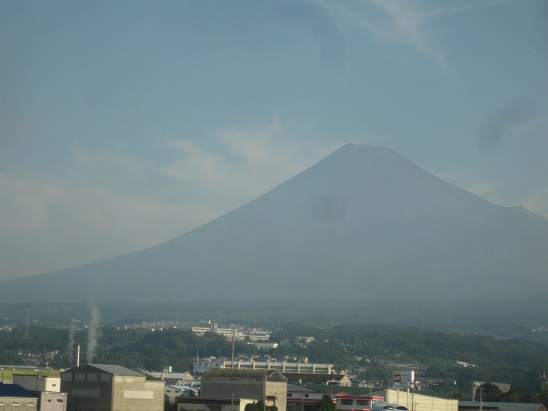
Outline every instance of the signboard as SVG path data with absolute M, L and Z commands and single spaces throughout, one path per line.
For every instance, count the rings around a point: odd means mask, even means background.
M 396 371 L 394 372 L 393 373 L 393 382 L 396 383 L 410 383 L 414 382 L 414 371 Z

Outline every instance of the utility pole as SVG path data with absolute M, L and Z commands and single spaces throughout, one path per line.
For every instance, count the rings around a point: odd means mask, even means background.
M 303 380 L 299 379 L 299 383 L 301 387 L 301 411 L 304 411 L 304 390 L 303 386 L 302 381 Z
M 234 353 L 235 335 L 235 330 L 233 324 L 231 327 L 232 344 L 232 348 L 231 365 L 231 369 L 235 368 L 234 367 Z

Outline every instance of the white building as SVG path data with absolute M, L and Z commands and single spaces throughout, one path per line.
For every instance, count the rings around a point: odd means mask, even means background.
M 254 328 L 250 329 L 245 329 L 241 327 L 237 327 L 233 326 L 229 327 L 220 327 L 215 323 L 202 327 L 198 326 L 192 327 L 192 331 L 199 336 L 203 336 L 205 333 L 210 332 L 224 336 L 228 340 L 243 341 L 248 338 L 251 342 L 264 341 L 269 341 L 270 337 L 270 331 L 263 330 Z
M 236 360 L 233 362 L 229 360 L 227 361 L 194 361 L 194 373 L 203 373 L 215 368 L 228 369 L 268 370 L 275 370 L 284 373 L 320 374 L 334 374 L 333 364 L 296 363 L 280 362 L 267 362 L 245 361 Z

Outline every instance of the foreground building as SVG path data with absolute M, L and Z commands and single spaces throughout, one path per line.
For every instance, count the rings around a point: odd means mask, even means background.
M 203 375 L 201 379 L 201 385 L 200 398 L 207 398 L 242 399 L 250 399 L 256 401 L 262 401 L 268 406 L 275 406 L 281 411 L 287 410 L 287 378 L 278 371 L 272 370 L 249 370 L 227 369 L 212 369 Z
M 325 395 L 329 396 L 335 404 L 337 411 L 375 411 L 375 405 L 379 403 L 381 410 L 387 405 L 395 409 L 414 411 L 465 411 L 459 409 L 459 402 L 454 399 L 441 398 L 405 391 L 389 389 L 372 391 L 368 388 L 362 387 L 351 387 L 322 384 L 310 384 L 288 383 L 288 411 L 312 411 L 317 403 Z M 526 411 L 547 411 L 545 410 L 522 410 Z
M 177 399 L 177 411 L 221 411 L 225 410 L 232 411 L 244 411 L 246 405 L 254 403 L 254 401 L 250 399 L 232 398 L 211 398 L 189 397 L 182 397 Z
M 67 411 L 164 411 L 164 382 L 156 379 L 149 379 L 146 375 L 120 366 L 113 365 L 87 364 L 61 373 L 61 391 L 68 393 L 68 402 Z
M 38 396 L 39 400 L 39 404 L 38 409 L 41 411 L 66 411 L 67 407 L 67 394 L 60 392 L 60 377 L 56 376 L 48 376 L 39 374 L 35 375 L 21 374 L 13 374 L 13 383 L 19 385 L 29 391 Z
M 481 402 L 483 403 L 472 401 L 459 401 L 458 411 L 547 411 L 547 408 L 543 404 L 537 403 L 521 403 L 499 402 Z
M 375 393 L 373 396 L 368 388 L 361 387 L 339 386 L 328 384 L 328 382 L 320 383 L 303 383 L 292 382 L 288 384 L 288 389 L 287 398 L 289 411 L 310 411 L 314 409 L 319 401 L 325 396 L 329 396 L 334 403 L 337 411 L 370 411 L 372 406 L 375 402 L 384 401 L 384 396 L 380 393 Z
M 443 398 L 416 393 L 411 390 L 401 390 L 387 389 L 379 392 L 374 392 L 374 394 L 380 393 L 384 395 L 386 402 L 403 406 L 412 411 L 459 411 L 459 401 L 455 399 Z
M 12 411 L 17 410 L 34 411 L 38 411 L 38 397 L 32 393 L 17 384 L 0 384 L 0 411 Z

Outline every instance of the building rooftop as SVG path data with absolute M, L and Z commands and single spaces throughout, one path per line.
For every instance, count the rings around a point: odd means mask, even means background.
M 0 384 L 0 397 L 9 397 L 32 398 L 39 398 L 29 391 L 17 384 Z
M 283 375 L 291 382 L 299 382 L 300 379 L 304 383 L 325 384 L 330 381 L 340 381 L 347 376 L 340 374 L 324 374 L 302 373 L 291 373 L 283 372 Z
M 302 385 L 305 389 L 325 393 L 329 393 L 342 395 L 359 396 L 380 396 L 384 397 L 384 394 L 380 395 L 378 391 L 376 392 L 364 387 L 354 387 L 334 385 L 318 384 L 313 384 L 303 383 Z
M 203 374 L 202 379 L 210 377 L 225 377 L 248 378 L 266 378 L 268 379 L 274 375 L 279 375 L 285 379 L 287 378 L 277 370 L 268 370 L 246 369 L 232 369 L 218 368 L 214 368 Z
M 77 371 L 81 369 L 83 370 L 90 367 L 100 370 L 113 375 L 123 376 L 146 377 L 146 375 L 142 373 L 117 365 L 96 364 L 86 364 L 79 367 L 71 369 L 64 372 L 72 372 Z

